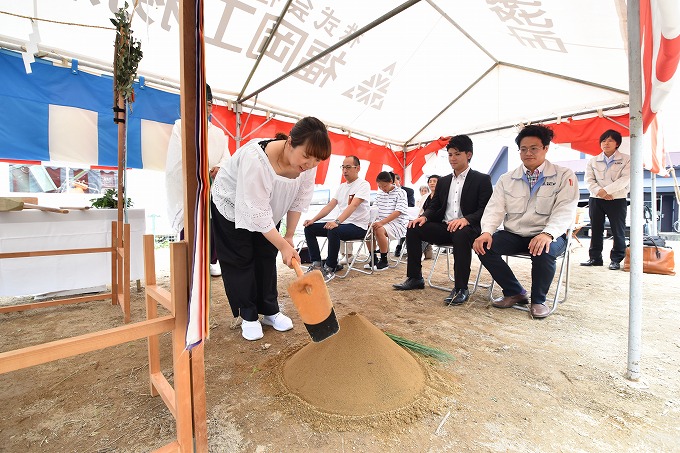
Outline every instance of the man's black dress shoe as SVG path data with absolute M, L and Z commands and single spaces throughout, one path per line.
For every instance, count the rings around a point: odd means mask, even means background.
M 403 283 L 399 284 L 394 284 L 393 287 L 398 290 L 407 290 L 420 289 L 424 289 L 424 280 L 421 276 L 420 278 L 407 278 Z
M 462 304 L 469 299 L 469 289 L 453 289 L 450 294 L 445 300 L 445 304 L 450 306 L 454 305 L 458 305 Z
M 596 260 L 591 258 L 585 262 L 580 263 L 581 266 L 603 266 L 603 261 L 601 260 Z
M 619 262 L 615 262 L 613 261 L 609 264 L 608 268 L 611 270 L 619 270 L 620 268 L 621 267 Z

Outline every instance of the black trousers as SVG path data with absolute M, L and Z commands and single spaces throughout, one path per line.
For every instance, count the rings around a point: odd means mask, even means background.
M 480 261 L 489 272 L 494 280 L 502 287 L 504 296 L 512 296 L 521 294 L 525 291 L 503 256 L 528 252 L 528 246 L 534 236 L 522 236 L 503 230 L 494 232 L 491 248 L 483 255 L 479 255 Z M 531 257 L 531 304 L 544 304 L 556 271 L 556 258 L 566 250 L 566 234 L 557 238 L 550 244 L 549 251 Z
M 258 314 L 271 315 L 279 313 L 277 282 L 276 257 L 278 252 L 277 248 L 266 239 L 262 233 L 252 232 L 248 230 L 235 228 L 235 223 L 224 218 L 211 201 L 211 206 L 215 243 L 225 289 L 234 317 L 240 316 L 247 321 L 257 321 Z
M 421 250 L 421 242 L 427 242 L 433 244 L 452 244 L 454 249 L 453 253 L 454 259 L 454 276 L 456 289 L 467 289 L 469 280 L 472 254 L 472 244 L 479 233 L 469 225 L 454 232 L 447 231 L 447 224 L 442 222 L 427 222 L 422 225 L 407 229 L 406 240 L 407 249 L 416 253 L 409 253 L 407 261 L 407 278 L 422 278 L 421 253 L 416 252 Z
M 589 250 L 589 258 L 596 260 L 602 260 L 603 240 L 605 217 L 606 215 L 609 219 L 613 240 L 613 246 L 610 253 L 610 257 L 611 261 L 619 263 L 625 258 L 626 245 L 625 240 L 625 223 L 627 207 L 627 203 L 626 199 L 621 199 L 607 200 L 589 197 L 589 212 L 592 234 Z
M 337 266 L 338 256 L 340 249 L 340 242 L 348 240 L 363 239 L 368 231 L 350 223 L 338 225 L 335 229 L 324 229 L 326 222 L 316 222 L 304 228 L 304 232 L 306 241 L 312 261 L 321 261 L 321 253 L 317 237 L 327 237 L 328 241 L 328 252 L 326 261 L 326 265 L 333 269 Z

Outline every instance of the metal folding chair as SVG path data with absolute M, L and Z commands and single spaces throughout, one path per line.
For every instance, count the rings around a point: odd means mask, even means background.
M 404 242 L 401 247 L 400 252 L 396 257 L 396 259 L 394 256 L 389 258 L 389 260 L 393 262 L 395 264 L 390 264 L 389 267 L 392 268 L 396 268 L 400 263 L 404 262 L 403 258 L 406 253 L 408 253 L 405 241 Z M 392 240 L 391 239 L 388 243 L 388 257 L 389 255 L 390 246 L 392 242 Z M 397 239 L 397 243 L 398 243 L 402 240 L 401 239 Z
M 297 244 L 295 248 L 298 253 L 299 254 L 304 246 L 306 245 L 306 240 L 307 239 L 303 238 Z M 335 273 L 331 274 L 331 276 L 327 278 L 325 272 L 324 274 L 324 278 L 326 283 L 330 282 L 332 280 L 336 277 Z M 327 244 L 328 238 L 327 240 L 327 236 L 320 247 L 321 254 L 324 250 Z
M 454 275 L 452 275 L 453 267 L 451 263 L 451 259 L 453 256 L 453 244 L 432 244 L 433 248 L 437 248 L 434 252 L 432 265 L 427 278 L 427 283 L 430 287 L 448 292 L 452 291 L 455 286 L 455 280 Z M 436 265 L 439 259 L 442 254 L 446 255 L 447 276 L 450 282 L 454 284 L 454 287 L 447 287 L 435 284 L 432 282 L 432 278 L 435 272 Z M 488 285 L 483 285 L 479 284 L 482 266 L 480 262 L 476 278 L 472 289 L 469 294 L 473 294 L 479 287 L 488 288 Z
M 348 263 L 344 273 L 336 273 L 335 276 L 339 278 L 346 278 L 352 270 L 369 275 L 373 273 L 373 253 L 370 252 L 368 246 L 368 242 L 373 240 L 373 229 L 369 227 L 366 234 L 363 239 L 344 240 L 344 253 L 347 257 L 348 248 L 348 244 L 351 244 L 353 250 L 355 242 L 360 244 L 357 251 L 353 254 L 352 258 Z M 355 265 L 363 264 L 368 262 L 371 263 L 371 269 L 367 270 L 359 267 L 355 267 Z M 365 252 L 365 256 L 361 254 Z
M 573 236 L 573 225 L 566 233 L 566 245 L 564 253 L 555 258 L 560 261 L 558 276 L 550 309 L 549 315 L 553 313 L 557 308 L 558 304 L 564 303 L 567 300 L 569 288 L 569 275 L 571 248 Z M 493 292 L 495 283 L 493 280 L 489 286 L 489 297 L 492 302 L 497 302 L 503 299 L 503 296 L 498 297 L 494 297 Z M 526 259 L 531 259 L 530 253 L 520 253 L 522 254 L 505 255 L 506 262 L 509 262 L 510 257 Z M 522 305 L 514 305 L 513 308 L 525 311 L 529 311 L 529 307 Z M 560 294 L 563 282 L 564 280 L 564 297 L 560 298 Z M 477 278 L 478 281 L 481 273 L 481 266 Z

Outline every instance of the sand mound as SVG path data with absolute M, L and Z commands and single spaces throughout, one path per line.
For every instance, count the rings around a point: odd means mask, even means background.
M 289 357 L 283 368 L 283 381 L 288 390 L 321 411 L 341 415 L 370 415 L 398 409 L 414 402 L 425 386 L 425 373 L 413 356 L 399 346 L 361 315 L 351 312 L 339 321 L 340 327 L 339 333 L 319 343 L 310 343 Z

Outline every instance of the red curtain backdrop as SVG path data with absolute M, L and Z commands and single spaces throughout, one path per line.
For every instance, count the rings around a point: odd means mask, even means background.
M 426 158 L 429 154 L 436 153 L 440 150 L 446 147 L 451 137 L 441 137 L 437 140 L 432 142 L 425 146 L 410 151 L 407 156 L 406 167 L 412 164 L 411 173 L 411 184 L 415 183 L 423 174 L 423 167 L 426 162 Z
M 358 139 L 347 137 L 346 135 L 329 132 L 332 145 L 332 154 L 341 156 L 354 155 L 363 161 L 370 162 L 365 178 L 371 185 L 373 189 L 377 188 L 375 180 L 379 172 L 382 171 L 383 165 L 387 165 L 395 169 L 402 169 L 402 164 L 392 151 L 384 146 L 374 144 Z M 242 126 L 241 134 L 244 138 L 242 143 L 256 137 L 273 137 L 278 131 L 288 134 L 293 125 L 292 123 L 273 119 L 267 121 L 266 116 L 241 114 Z M 226 127 L 226 131 L 230 138 L 229 143 L 230 153 L 234 153 L 236 149 L 236 143 L 231 137 L 235 135 L 236 127 L 236 114 L 225 106 L 214 105 L 211 113 L 214 117 L 213 124 Z M 329 159 L 320 164 L 317 170 L 316 184 L 325 184 L 328 171 Z M 249 135 L 252 130 L 257 130 L 253 134 Z
M 570 118 L 558 124 L 554 123 L 548 126 L 556 133 L 553 142 L 558 144 L 569 143 L 573 149 L 592 155 L 597 155 L 601 153 L 599 138 L 604 131 L 611 129 L 620 132 L 622 136 L 629 137 L 629 117 L 627 113 L 626 115 L 607 117 L 598 117 L 579 120 L 574 120 Z

